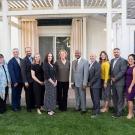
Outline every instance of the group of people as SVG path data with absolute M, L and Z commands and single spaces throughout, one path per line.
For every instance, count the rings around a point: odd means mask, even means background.
M 38 114 L 42 114 L 42 111 L 47 111 L 48 115 L 55 115 L 56 103 L 60 111 L 67 111 L 67 103 L 69 86 L 70 70 L 71 68 L 71 86 L 73 90 L 74 88 L 76 102 L 75 111 L 79 111 L 83 114 L 85 114 L 87 110 L 86 107 L 86 88 L 90 88 L 90 93 L 93 105 L 91 118 L 97 117 L 100 113 L 109 112 L 110 102 L 112 98 L 114 111 L 113 117 L 121 117 L 123 114 L 123 110 L 125 106 L 125 99 L 127 100 L 128 108 L 128 112 L 127 119 L 132 119 L 134 116 L 133 107 L 133 103 L 135 95 L 135 55 L 131 53 L 128 57 L 128 60 L 126 60 L 120 56 L 120 49 L 115 47 L 113 51 L 114 57 L 110 62 L 107 54 L 105 51 L 100 52 L 99 61 L 98 61 L 94 53 L 90 53 L 90 57 L 89 60 L 82 58 L 80 51 L 76 50 L 75 53 L 75 60 L 70 65 L 70 61 L 67 58 L 68 53 L 64 50 L 60 50 L 59 55 L 59 59 L 54 63 L 54 58 L 51 52 L 47 53 L 43 62 L 41 62 L 40 54 L 35 54 L 33 58 L 30 47 L 25 47 L 26 57 L 22 59 L 19 56 L 19 51 L 17 48 L 13 49 L 13 58 L 9 60 L 8 65 L 4 60 L 4 56 L 0 53 L 0 112 L 4 112 L 6 109 L 6 102 L 8 95 L 9 88 L 11 87 L 12 107 L 13 111 L 19 111 L 21 108 L 21 94 L 23 86 L 25 91 L 26 105 L 27 111 L 31 112 L 32 109 L 36 108 Z M 100 101 L 103 100 L 104 102 L 103 106 L 100 108 Z

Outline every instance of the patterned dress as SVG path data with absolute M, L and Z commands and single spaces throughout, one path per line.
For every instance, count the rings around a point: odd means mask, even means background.
M 133 101 L 135 96 L 135 84 L 133 87 L 131 93 L 128 93 L 128 88 L 129 88 L 131 83 L 133 79 L 133 70 L 135 66 L 131 67 L 128 67 L 127 71 L 126 72 L 126 95 L 127 101 Z
M 49 111 L 54 111 L 56 107 L 56 87 L 53 86 L 52 83 L 49 82 L 48 79 L 52 79 L 52 80 L 56 81 L 56 70 L 54 65 L 52 66 L 48 63 L 44 63 L 44 67 L 45 81 L 45 92 L 44 105 L 46 110 Z

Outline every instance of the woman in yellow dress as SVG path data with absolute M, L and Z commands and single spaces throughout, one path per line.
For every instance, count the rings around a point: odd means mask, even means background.
M 100 54 L 100 58 L 99 58 L 101 66 L 101 75 L 102 89 L 104 104 L 101 110 L 101 112 L 108 112 L 109 108 L 109 104 L 111 95 L 111 91 L 110 78 L 110 65 L 107 53 L 104 51 L 103 50 Z

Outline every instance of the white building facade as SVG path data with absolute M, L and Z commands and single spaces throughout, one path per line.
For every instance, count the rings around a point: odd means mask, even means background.
M 119 47 L 121 50 L 121 55 L 127 59 L 128 54 L 135 52 L 135 23 L 133 11 L 132 11 L 135 4 L 134 0 L 1 0 L 0 3 L 1 8 L 0 9 L 0 53 L 3 53 L 7 61 L 12 55 L 11 50 L 16 47 L 20 49 L 21 55 L 23 58 L 24 54 L 24 48 L 28 46 L 32 47 L 33 54 L 39 52 L 40 52 L 43 58 L 46 52 L 51 50 L 54 54 L 56 60 L 59 48 L 64 48 L 68 50 L 70 55 L 71 61 L 74 57 L 74 51 L 77 49 L 82 52 L 83 57 L 88 58 L 90 53 L 91 52 L 95 52 L 98 56 L 101 50 L 106 50 L 110 58 L 112 58 L 112 51 L 114 47 Z

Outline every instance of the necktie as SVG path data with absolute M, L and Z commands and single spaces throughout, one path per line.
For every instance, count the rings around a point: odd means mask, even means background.
M 75 71 L 77 69 L 78 63 L 78 58 L 75 63 Z

